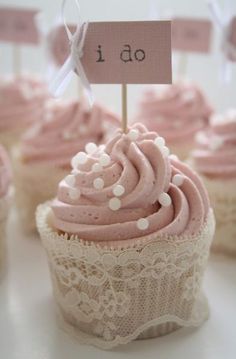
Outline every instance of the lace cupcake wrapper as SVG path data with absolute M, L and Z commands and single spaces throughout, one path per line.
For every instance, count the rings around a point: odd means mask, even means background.
M 164 335 L 183 326 L 199 326 L 208 316 L 208 307 L 207 302 L 201 291 L 203 275 L 207 262 L 211 241 L 214 231 L 214 217 L 211 210 L 204 226 L 196 236 L 186 238 L 179 236 L 160 236 L 153 234 L 135 242 L 130 246 L 125 246 L 118 248 L 102 247 L 92 242 L 86 242 L 75 236 L 58 234 L 50 224 L 50 205 L 40 205 L 37 211 L 37 225 L 44 246 L 47 252 L 54 291 L 64 329 L 77 337 L 79 341 L 97 346 L 104 349 L 109 349 L 120 344 L 124 344 L 136 339 L 141 339 Z
M 224 181 L 214 180 L 210 180 L 202 176 L 205 185 L 208 191 L 211 203 L 214 210 L 215 215 L 216 219 L 216 230 L 212 246 L 213 251 L 221 252 L 227 254 L 236 256 L 236 196 L 235 192 L 236 184 L 236 180 L 228 180 Z
M 26 233 L 30 233 L 36 231 L 35 212 L 38 205 L 55 197 L 58 183 L 67 175 L 68 171 L 55 167 L 38 164 L 35 165 L 23 163 L 18 154 L 15 151 L 13 158 L 15 189 L 15 196 L 16 204 L 23 229 Z

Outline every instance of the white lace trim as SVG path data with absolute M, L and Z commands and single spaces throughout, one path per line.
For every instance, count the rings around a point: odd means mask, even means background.
M 196 236 L 186 238 L 174 236 L 164 236 L 152 235 L 130 247 L 118 248 L 106 248 L 79 239 L 75 236 L 60 235 L 52 229 L 48 221 L 50 208 L 47 204 L 39 207 L 37 213 L 37 222 L 39 231 L 48 256 L 56 300 L 67 328 L 83 341 L 107 349 L 120 344 L 124 344 L 134 339 L 162 335 L 181 326 L 196 326 L 202 323 L 208 316 L 207 302 L 201 295 L 201 284 L 209 252 L 209 248 L 214 230 L 214 218 L 211 210 L 205 225 Z
M 58 183 L 65 177 L 68 171 L 58 168 L 45 165 L 35 164 L 37 165 L 27 164 L 23 163 L 18 153 L 15 151 L 13 159 L 14 173 L 14 178 L 16 191 L 15 196 L 18 212 L 22 226 L 26 232 L 31 232 L 36 230 L 35 212 L 38 205 L 55 197 Z
M 208 191 L 209 195 L 214 211 L 216 219 L 216 230 L 212 247 L 215 250 L 227 253 L 231 255 L 236 255 L 236 190 L 235 192 L 236 184 L 236 180 L 220 181 L 214 180 L 210 180 L 205 177 L 203 177 L 204 182 Z

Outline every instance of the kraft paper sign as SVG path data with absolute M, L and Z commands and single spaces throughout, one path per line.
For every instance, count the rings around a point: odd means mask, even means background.
M 235 51 L 236 49 L 236 17 L 234 17 L 231 22 L 230 29 L 229 42 L 230 42 L 233 47 L 234 45 Z M 231 61 L 236 62 L 236 57 L 231 54 L 228 55 L 228 56 Z
M 39 43 L 39 33 L 35 21 L 35 17 L 38 12 L 37 10 L 21 9 L 20 8 L 0 7 L 0 41 L 16 43 L 20 44 L 21 43 L 30 44 L 34 45 Z
M 181 51 L 191 52 L 206 53 L 210 52 L 211 39 L 212 25 L 209 20 L 200 19 L 182 18 L 174 18 L 172 22 L 172 48 Z
M 138 22 L 90 22 L 88 28 L 86 35 L 81 62 L 90 83 L 99 84 L 117 84 L 121 83 L 134 84 L 171 83 L 172 79 L 171 58 L 171 21 L 143 21 Z M 51 46 L 52 52 L 58 64 L 62 65 L 69 53 L 68 40 L 63 28 L 58 28 L 57 31 L 50 35 Z M 72 25 L 71 29 L 75 30 Z

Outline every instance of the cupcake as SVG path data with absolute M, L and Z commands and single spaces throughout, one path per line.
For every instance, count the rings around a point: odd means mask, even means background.
M 151 131 L 156 131 L 159 135 L 164 137 L 171 152 L 177 155 L 181 160 L 185 160 L 193 146 L 193 142 L 195 134 L 207 126 L 209 117 L 212 111 L 212 110 L 201 90 L 194 83 L 180 82 L 173 85 L 164 86 L 158 92 L 151 90 L 145 93 L 143 98 L 140 103 L 138 115 L 136 116 L 135 121 L 140 121 Z
M 213 249 L 234 255 L 236 255 L 236 165 L 236 109 L 229 111 L 222 115 L 214 115 L 211 119 L 209 128 L 206 131 L 199 133 L 196 139 L 196 148 L 192 154 L 192 163 L 194 167 L 201 175 L 206 185 L 215 214 L 216 218 L 216 231 L 213 243 Z
M 0 270 L 2 267 L 4 259 L 5 237 L 6 226 L 9 209 L 10 205 L 11 193 L 10 184 L 11 186 L 11 171 L 10 162 L 6 152 L 4 148 L 0 144 Z
M 118 126 L 119 121 L 114 115 L 104 108 L 96 104 L 90 112 L 85 108 L 83 104 L 75 100 L 65 101 L 52 100 L 48 105 L 44 118 L 40 123 L 37 123 L 25 133 L 20 144 L 14 151 L 14 159 L 16 198 L 16 202 L 21 220 L 21 222 L 26 232 L 30 232 L 35 230 L 35 210 L 38 204 L 42 203 L 49 199 L 53 198 L 56 194 L 58 182 L 65 176 L 71 168 L 71 159 L 77 152 L 82 150 L 87 142 L 91 142 L 88 151 L 94 148 L 96 149 L 96 145 L 104 141 L 111 131 Z
M 155 132 L 148 132 L 143 125 L 137 123 L 126 135 L 119 130 L 107 144 L 84 158 L 79 154 L 74 157 L 72 171 L 60 182 L 56 199 L 38 207 L 36 216 L 38 229 L 48 257 L 55 297 L 59 308 L 60 317 L 65 329 L 83 342 L 92 344 L 106 349 L 138 339 L 150 338 L 166 334 L 183 326 L 199 326 L 208 316 L 208 306 L 201 289 L 202 280 L 207 261 L 209 249 L 214 230 L 214 217 L 204 188 L 196 173 L 173 156 L 169 156 L 163 148 L 162 137 L 158 137 Z
M 25 130 L 28 127 L 34 122 L 36 122 L 42 118 L 45 102 L 49 97 L 46 86 L 45 84 L 34 77 L 26 76 L 20 76 L 13 78 L 7 78 L 1 79 L 0 86 L 0 143 L 9 149 L 18 141 L 20 136 Z

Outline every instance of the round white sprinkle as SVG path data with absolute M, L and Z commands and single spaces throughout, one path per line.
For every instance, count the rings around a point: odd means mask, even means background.
M 178 161 L 179 159 L 177 155 L 171 154 L 169 158 L 175 161 Z
M 94 163 L 92 166 L 92 171 L 94 172 L 98 172 L 102 171 L 102 166 L 98 163 Z
M 118 197 L 123 195 L 125 191 L 125 188 L 121 185 L 116 185 L 113 189 L 113 194 Z
M 82 135 L 87 133 L 88 131 L 88 129 L 86 125 L 80 125 L 78 130 L 81 135 L 82 133 Z
M 121 206 L 121 202 L 120 199 L 113 197 L 115 198 L 111 198 L 109 201 L 109 208 L 114 211 L 119 210 Z
M 80 190 L 75 188 L 70 188 L 69 191 L 69 197 L 73 200 L 75 200 L 79 198 L 80 196 Z
M 172 201 L 170 196 L 168 194 L 163 192 L 160 196 L 159 198 L 159 202 L 163 207 L 167 207 L 171 205 Z
M 128 134 L 127 136 L 128 136 L 130 140 L 135 141 L 138 139 L 139 135 L 139 131 L 135 129 L 131 129 Z
M 93 185 L 95 189 L 102 189 L 104 186 L 104 180 L 101 178 L 97 178 L 93 181 Z
M 161 149 L 161 151 L 164 157 L 165 155 L 165 157 L 169 156 L 170 152 L 169 148 L 167 146 L 163 146 Z
M 145 218 L 141 218 L 137 221 L 137 225 L 138 229 L 142 230 L 146 230 L 149 226 L 149 221 Z
M 80 152 L 74 156 L 71 161 L 71 164 L 73 168 L 77 168 L 79 164 L 85 164 L 87 160 L 87 154 L 84 152 Z
M 89 143 L 87 143 L 85 147 L 86 152 L 89 154 L 90 154 L 94 153 L 97 149 L 97 145 L 95 143 L 91 142 Z
M 109 164 L 111 160 L 110 156 L 108 154 L 104 153 L 104 155 L 103 153 L 99 159 L 99 164 L 100 162 L 101 166 L 105 166 L 109 165 Z
M 159 136 L 160 137 L 157 137 L 154 141 L 154 142 L 159 148 L 163 148 L 161 147 L 165 146 L 165 139 L 164 138 Z
M 177 174 L 175 175 L 174 175 L 172 179 L 172 183 L 177 186 L 181 186 L 183 184 L 184 180 L 184 176 L 180 175 L 182 174 Z
M 75 185 L 76 179 L 74 175 L 67 175 L 65 178 L 65 182 L 71 187 L 73 187 Z
M 99 145 L 99 149 L 102 153 L 104 151 L 105 147 L 105 145 L 103 144 L 101 145 Z

